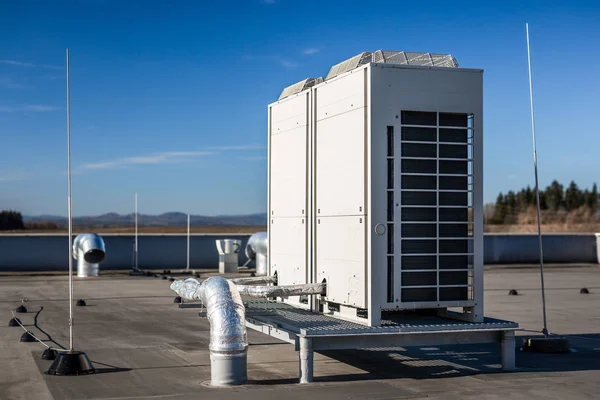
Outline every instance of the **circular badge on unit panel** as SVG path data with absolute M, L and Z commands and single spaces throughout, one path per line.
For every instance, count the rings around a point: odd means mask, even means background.
M 386 226 L 383 224 L 380 223 L 375 226 L 375 233 L 379 235 L 384 235 L 386 232 Z

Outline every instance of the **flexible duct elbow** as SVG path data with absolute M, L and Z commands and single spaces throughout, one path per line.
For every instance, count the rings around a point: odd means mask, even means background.
M 105 245 L 103 239 L 97 234 L 84 233 L 77 236 L 73 243 L 73 258 L 78 261 L 77 268 L 77 276 L 81 277 L 98 276 L 99 272 L 99 264 L 105 259 L 106 253 Z
M 255 260 L 256 264 L 256 276 L 265 276 L 267 273 L 268 242 L 268 236 L 267 232 L 257 232 L 250 236 L 250 237 L 245 248 L 245 253 L 248 259 Z
M 248 345 L 245 321 L 245 308 L 237 288 L 234 283 L 221 277 L 210 277 L 201 284 L 195 279 L 191 278 L 184 280 L 174 281 L 171 285 L 171 289 L 184 299 L 191 300 L 201 300 L 205 305 L 210 326 L 210 342 L 209 347 L 211 358 L 211 385 L 216 386 L 222 386 L 237 385 L 245 383 L 247 379 L 247 349 Z
M 247 348 L 247 337 L 245 323 L 245 309 L 240 295 L 235 284 L 221 277 L 212 277 L 203 282 L 201 286 L 201 298 L 207 309 L 207 316 L 209 320 L 211 328 L 211 335 L 209 349 L 213 352 L 226 353 L 231 354 L 236 353 L 245 352 Z
M 267 232 L 256 232 L 250 236 L 245 248 L 245 252 L 246 256 L 250 259 L 255 259 L 256 254 L 260 254 L 267 255 L 268 251 L 268 239 Z

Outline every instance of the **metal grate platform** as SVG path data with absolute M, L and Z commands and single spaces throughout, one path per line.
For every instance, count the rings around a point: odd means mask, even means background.
M 481 323 L 466 322 L 437 316 L 425 316 L 412 313 L 402 314 L 393 319 L 382 320 L 382 325 L 377 327 L 370 327 L 297 308 L 288 304 L 262 301 L 248 301 L 244 303 L 247 311 L 247 317 L 274 326 L 285 326 L 287 330 L 308 337 L 328 335 L 385 334 L 393 334 L 429 332 L 466 331 L 483 331 L 490 330 L 499 331 L 514 330 L 518 329 L 518 323 L 487 318 Z

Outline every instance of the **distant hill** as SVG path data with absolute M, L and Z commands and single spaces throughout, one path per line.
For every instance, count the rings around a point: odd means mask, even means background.
M 191 225 L 198 226 L 267 226 L 267 213 L 256 213 L 258 214 L 238 215 L 204 216 L 198 215 L 191 215 Z M 123 215 L 115 213 L 109 213 L 97 216 L 73 217 L 73 225 L 77 226 L 94 227 L 114 227 L 133 226 L 135 221 L 135 213 Z M 138 214 L 138 226 L 187 226 L 187 214 L 179 212 L 169 212 L 158 215 L 154 215 Z M 54 222 L 60 227 L 67 227 L 67 217 L 47 215 L 41 215 L 39 216 L 23 216 L 23 222 Z

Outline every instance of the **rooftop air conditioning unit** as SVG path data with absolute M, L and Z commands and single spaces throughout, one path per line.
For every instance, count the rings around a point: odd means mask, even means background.
M 277 274 L 279 285 L 327 282 L 326 294 L 318 297 L 281 299 L 293 305 L 371 326 L 381 326 L 384 313 L 393 310 L 435 309 L 442 313 L 449 308 L 460 308 L 465 320 L 483 321 L 483 223 L 482 210 L 483 70 L 461 68 L 451 55 L 389 51 L 363 52 L 333 67 L 323 82 L 296 86 L 269 107 L 269 185 L 268 266 L 270 275 Z

